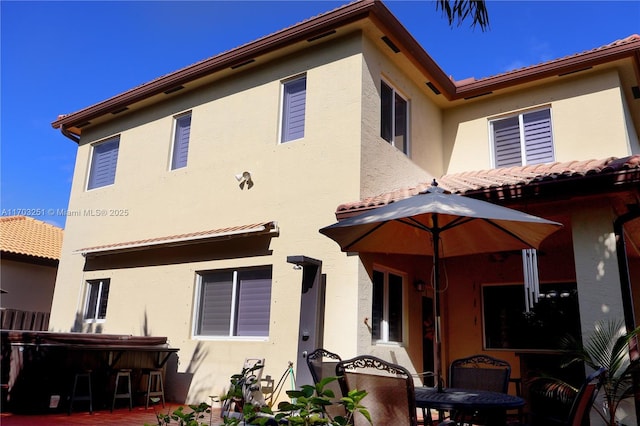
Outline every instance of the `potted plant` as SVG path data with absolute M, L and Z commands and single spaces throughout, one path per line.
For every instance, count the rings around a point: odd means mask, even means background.
M 279 402 L 277 412 L 267 405 L 260 407 L 253 407 L 247 404 L 243 407 L 243 419 L 232 416 L 223 416 L 224 425 L 231 425 L 248 424 L 266 426 L 274 425 L 303 426 L 325 425 L 336 426 L 345 426 L 353 424 L 353 417 L 356 412 L 360 413 L 371 423 L 370 413 L 361 403 L 362 399 L 367 395 L 367 391 L 355 390 L 349 391 L 348 395 L 340 399 L 339 403 L 345 407 L 346 416 L 331 417 L 327 412 L 326 407 L 333 404 L 332 400 L 335 396 L 333 391 L 324 387 L 329 383 L 338 379 L 335 377 L 326 377 L 315 385 L 303 385 L 300 390 L 291 390 L 286 392 L 291 400 Z
M 594 370 L 605 368 L 607 373 L 602 382 L 602 387 L 600 393 L 603 397 L 603 408 L 596 411 L 608 426 L 615 426 L 619 424 L 616 418 L 616 413 L 621 402 L 634 395 L 634 380 L 640 379 L 640 358 L 631 359 L 629 352 L 630 346 L 640 334 L 640 327 L 630 331 L 626 331 L 624 323 L 619 321 L 601 321 L 596 324 L 594 330 L 583 343 L 571 337 L 564 337 L 562 344 L 568 358 L 563 367 L 578 363 L 582 363 Z M 571 398 L 577 393 L 577 389 L 562 381 L 546 377 L 540 377 L 533 380 L 539 384 L 546 394 L 564 403 L 571 402 Z

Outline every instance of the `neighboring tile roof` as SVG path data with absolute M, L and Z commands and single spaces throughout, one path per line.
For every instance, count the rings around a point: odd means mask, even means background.
M 463 80 L 455 81 L 455 84 L 460 87 L 467 85 L 465 84 L 487 82 L 492 79 L 498 78 L 503 79 L 507 78 L 512 74 L 520 73 L 524 71 L 533 70 L 555 64 L 565 62 L 569 60 L 604 51 L 614 48 L 623 47 L 635 43 L 640 42 L 640 35 L 636 34 L 632 34 L 632 35 L 592 49 L 539 63 L 515 69 L 494 75 L 477 79 L 473 78 L 468 78 Z
M 63 236 L 63 229 L 27 216 L 11 216 L 0 218 L 0 250 L 4 252 L 56 260 L 60 258 Z
M 465 194 L 470 192 L 479 191 L 508 186 L 533 184 L 538 182 L 571 178 L 579 178 L 592 175 L 602 175 L 608 173 L 629 170 L 640 174 L 640 154 L 619 159 L 614 157 L 598 160 L 560 162 L 545 164 L 456 173 L 445 175 L 437 180 L 440 186 L 444 189 L 454 193 Z M 424 182 L 412 187 L 402 188 L 355 202 L 341 204 L 337 209 L 338 214 L 378 207 L 416 195 L 424 191 L 430 186 L 432 182 Z
M 83 248 L 76 251 L 77 253 L 88 254 L 92 254 L 141 249 L 152 246 L 159 247 L 157 246 L 187 244 L 200 241 L 209 240 L 214 238 L 238 236 L 249 234 L 278 232 L 278 228 L 277 223 L 273 221 L 243 225 L 182 234 L 151 238 L 147 239 L 109 244 Z

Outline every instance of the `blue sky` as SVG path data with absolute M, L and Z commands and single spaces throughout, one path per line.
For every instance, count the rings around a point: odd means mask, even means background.
M 0 115 L 0 207 L 3 216 L 32 211 L 34 217 L 64 227 L 65 217 L 50 213 L 67 208 L 77 145 L 50 126 L 59 114 L 74 112 L 156 78 L 334 8 L 349 1 L 66 1 L 0 1 Z M 445 72 L 457 80 L 469 77 L 485 77 L 592 49 L 640 32 L 640 1 L 487 1 L 491 27 L 485 32 L 470 28 L 467 22 L 450 28 L 433 1 L 388 0 L 386 4 Z

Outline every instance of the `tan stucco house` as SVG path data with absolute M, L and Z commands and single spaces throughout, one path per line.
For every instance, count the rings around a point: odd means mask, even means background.
M 562 223 L 565 227 L 545 241 L 537 254 L 541 312 L 563 312 L 565 316 L 542 318 L 543 331 L 509 327 L 529 327 L 520 315 L 524 305 L 522 253 L 518 252 L 450 258 L 444 264 L 446 287 L 442 294 L 443 362 L 475 353 L 486 353 L 509 361 L 517 378 L 553 357 L 554 341 L 549 333 L 585 333 L 600 319 L 621 318 L 631 327 L 638 324 L 640 297 L 640 36 L 633 35 L 592 50 L 486 78 L 454 81 L 432 59 L 380 1 L 365 0 L 349 4 L 159 78 L 74 113 L 60 116 L 52 125 L 79 145 L 49 330 L 164 335 L 180 350 L 177 373 L 168 386 L 171 397 L 195 402 L 221 393 L 246 357 L 266 358 L 265 374 L 278 378 L 292 360 L 299 384 L 309 380 L 303 353 L 321 345 L 346 357 L 367 352 L 401 364 L 414 371 L 429 370 L 432 359 L 428 341 L 433 295 L 429 283 L 429 258 L 346 253 L 317 230 L 344 217 L 419 193 L 436 177 L 443 189 L 515 208 Z
M 61 228 L 27 216 L 15 215 L 0 218 L 0 285 L 1 289 L 0 300 L 1 328 L 5 330 L 47 330 L 48 328 L 55 283 L 64 232 Z

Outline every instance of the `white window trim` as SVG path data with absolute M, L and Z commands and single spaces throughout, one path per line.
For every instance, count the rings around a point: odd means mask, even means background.
M 304 136 L 301 138 L 283 141 L 283 130 L 284 132 L 283 123 L 284 119 L 285 89 L 286 84 L 303 78 L 307 79 L 307 91 L 308 89 L 308 78 L 307 73 L 303 73 L 293 76 L 289 77 L 285 79 L 280 80 L 279 85 L 279 103 L 278 126 L 278 136 L 277 134 L 278 145 L 285 145 L 292 142 L 304 139 Z M 306 111 L 305 114 L 305 134 L 306 132 L 306 124 L 307 126 L 306 117 Z M 305 107 L 306 110 L 306 104 Z
M 232 309 L 231 316 L 230 327 L 228 336 L 221 336 L 201 335 L 197 333 L 198 325 L 200 320 L 201 295 L 202 289 L 203 275 L 216 269 L 208 270 L 196 271 L 196 283 L 192 306 L 193 306 L 193 321 L 191 329 L 191 337 L 193 340 L 210 341 L 238 341 L 269 342 L 270 336 L 232 336 L 234 324 L 237 319 L 235 315 L 237 294 L 235 290 L 237 289 L 237 275 L 239 270 L 253 267 L 251 266 L 234 267 L 233 278 Z M 273 277 L 272 279 L 272 287 L 273 285 Z
M 397 87 L 384 77 L 380 80 L 389 87 L 393 91 L 394 99 L 397 93 L 406 103 L 407 108 L 406 115 L 406 152 L 402 151 L 398 149 L 399 151 L 404 153 L 407 157 L 411 158 L 411 103 L 409 97 L 401 91 L 397 89 Z M 382 138 L 384 141 L 391 144 L 391 146 L 396 147 L 395 142 L 395 102 L 392 102 L 392 106 L 393 110 L 392 115 L 392 127 L 391 132 L 393 141 L 389 142 Z M 382 103 L 382 98 L 380 100 Z
M 552 145 L 553 157 L 556 158 L 556 148 L 553 125 L 553 110 L 551 105 L 547 105 L 511 113 L 495 117 L 489 119 L 488 124 L 488 130 L 490 141 L 491 168 L 498 168 L 497 164 L 495 138 L 495 134 L 493 126 L 494 122 L 518 116 L 520 139 L 520 149 L 522 161 L 522 166 L 528 165 L 526 158 L 526 144 L 524 132 L 524 126 L 523 119 L 524 115 L 537 112 L 538 111 L 549 110 L 550 116 L 550 129 L 553 141 Z
M 97 190 L 111 186 L 115 185 L 115 177 L 114 182 L 110 184 L 92 188 L 89 188 L 90 181 L 91 171 L 93 165 L 94 157 L 94 150 L 97 145 L 108 142 L 116 137 L 120 138 L 121 143 L 121 134 L 117 134 L 108 137 L 96 142 L 91 144 L 91 149 L 90 149 L 88 166 L 86 171 L 85 182 L 85 191 L 87 192 Z M 120 150 L 120 145 L 117 149 Z M 117 154 L 120 155 L 120 152 Z M 116 172 L 117 174 L 117 167 Z
M 407 292 L 408 274 L 402 271 L 377 264 L 374 263 L 373 270 L 384 274 L 384 293 L 383 297 L 384 301 L 383 312 L 383 318 L 381 322 L 381 339 L 376 339 L 371 342 L 375 345 L 382 346 L 403 346 L 407 340 L 407 317 L 406 313 L 408 308 L 408 297 Z M 389 272 L 402 278 L 402 336 L 401 341 L 389 341 L 389 322 L 388 324 L 389 311 L 388 295 L 389 285 L 388 276 Z
M 100 303 L 102 296 L 102 287 L 105 281 L 111 282 L 109 278 L 100 278 L 98 279 L 90 279 L 85 282 L 85 295 L 84 308 L 83 313 L 84 323 L 106 323 L 106 313 L 104 318 L 97 318 L 100 307 Z M 95 283 L 99 281 L 98 299 L 96 303 L 95 311 L 92 318 L 86 318 L 91 294 L 91 290 L 93 283 Z
M 192 121 L 193 124 L 193 118 L 192 109 L 175 115 L 172 118 L 172 124 L 170 146 L 168 161 L 168 171 L 172 172 L 181 170 L 186 168 L 187 166 L 176 168 L 173 167 L 173 162 L 174 152 L 176 141 L 177 122 L 181 118 L 188 115 L 191 115 Z M 190 131 L 189 140 L 189 147 L 191 147 L 191 133 Z

